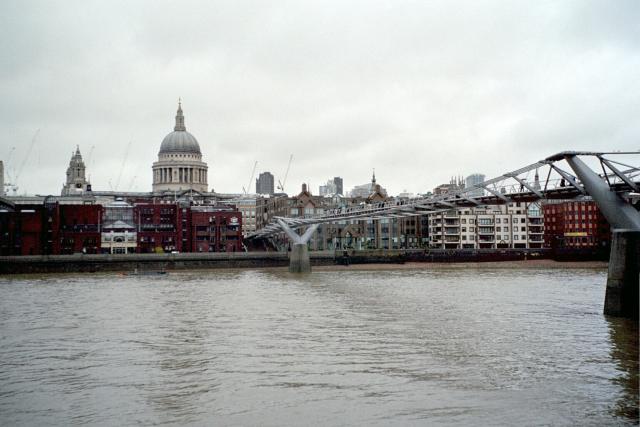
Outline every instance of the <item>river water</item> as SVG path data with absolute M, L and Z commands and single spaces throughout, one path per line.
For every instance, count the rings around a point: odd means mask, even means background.
M 638 421 L 638 324 L 602 316 L 606 271 L 599 269 L 432 268 L 427 265 L 420 269 L 317 271 L 301 277 L 278 270 L 176 272 L 164 276 L 64 275 L 0 278 L 0 425 L 10 425 L 320 425 L 636 425 Z

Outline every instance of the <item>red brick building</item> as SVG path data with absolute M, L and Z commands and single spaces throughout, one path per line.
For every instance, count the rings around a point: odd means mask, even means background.
M 57 239 L 55 253 L 63 254 L 84 253 L 92 254 L 99 253 L 101 238 L 100 231 L 101 219 L 103 210 L 101 205 L 58 205 L 59 223 L 59 238 Z
M 200 252 L 233 252 L 243 250 L 241 213 L 233 206 L 222 205 L 214 206 L 191 206 L 187 203 L 138 203 L 134 205 L 126 225 L 130 230 L 129 236 L 135 236 L 135 240 L 126 244 L 132 247 L 125 253 Z M 111 204 L 104 206 L 93 204 L 61 204 L 57 201 L 48 202 L 9 206 L 0 209 L 0 255 L 40 255 L 47 254 L 100 253 L 103 240 L 112 235 L 105 231 L 104 214 Z
M 221 207 L 193 206 L 191 209 L 191 222 L 190 226 L 191 252 L 234 252 L 242 250 L 242 217 L 239 211 L 232 207 Z
M 611 236 L 609 224 L 601 213 L 594 201 L 581 200 L 583 201 L 572 201 L 550 202 L 544 204 L 543 208 L 545 228 L 544 238 L 546 247 L 556 249 L 591 249 L 596 250 L 608 247 L 610 244 Z
M 182 244 L 180 221 L 181 217 L 187 213 L 183 214 L 178 204 L 138 204 L 134 206 L 134 219 L 137 223 L 138 227 L 138 231 L 137 236 L 138 240 L 137 253 L 157 253 L 179 251 L 184 251 Z

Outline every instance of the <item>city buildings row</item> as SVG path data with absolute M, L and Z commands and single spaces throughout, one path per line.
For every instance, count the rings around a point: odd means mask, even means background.
M 38 204 L 20 203 L 0 209 L 0 255 L 35 255 L 83 253 L 90 254 L 102 253 L 113 254 L 187 252 L 233 252 L 243 250 L 242 235 L 242 215 L 232 206 L 225 205 L 209 206 L 200 206 L 182 202 L 172 203 L 132 203 L 119 199 L 106 204 L 71 204 L 75 200 L 50 198 Z
M 320 225 L 309 244 L 311 250 L 362 249 L 399 249 L 403 248 L 458 249 L 499 249 L 503 248 L 522 249 L 555 248 L 594 249 L 608 246 L 610 239 L 610 231 L 606 221 L 592 200 L 585 198 L 580 200 L 562 201 L 542 201 L 530 203 L 519 202 L 507 204 L 453 209 L 435 214 L 401 218 L 389 218 L 374 220 L 352 220 Z M 300 217 L 318 215 L 331 211 L 349 209 L 372 203 L 396 202 L 398 198 L 389 197 L 375 181 L 375 176 L 369 185 L 366 197 L 344 197 L 338 194 L 325 196 L 313 195 L 304 183 L 298 195 L 291 197 L 285 195 L 269 197 L 255 196 L 232 200 L 243 216 L 243 234 L 247 236 L 264 227 L 277 216 Z M 273 244 L 281 249 L 289 245 L 283 235 L 273 239 Z M 464 185 L 461 181 L 453 180 L 452 185 Z
M 293 217 L 316 215 L 335 210 L 355 208 L 366 204 L 394 202 L 404 197 L 390 197 L 384 188 L 377 183 L 374 170 L 371 182 L 356 186 L 345 198 L 342 178 L 334 177 L 321 186 L 317 196 L 303 183 L 300 193 L 294 196 L 274 192 L 274 176 L 266 171 L 256 179 L 256 195 L 223 195 L 208 191 L 207 164 L 203 161 L 198 140 L 187 131 L 182 106 L 179 101 L 173 132 L 166 135 L 160 146 L 157 161 L 152 164 L 153 191 L 143 193 L 96 191 L 91 187 L 79 147 L 72 153 L 60 197 L 11 197 L 15 205 L 0 206 L 0 254 L 10 255 L 76 253 L 201 252 L 237 251 L 243 248 L 243 239 L 269 224 L 276 216 Z M 454 209 L 428 216 L 344 221 L 320 226 L 310 243 L 310 249 L 372 249 L 429 248 L 446 249 L 598 247 L 608 244 L 609 234 L 608 226 L 592 201 L 585 199 L 580 201 L 520 203 L 498 206 Z M 474 187 L 484 181 L 484 174 L 474 174 L 465 178 L 457 177 L 433 189 L 435 196 Z M 268 242 L 283 250 L 288 244 L 283 235 Z M 476 188 L 471 196 L 482 196 L 483 188 Z M 0 188 L 2 188 L 3 165 L 0 161 Z
M 121 198 L 68 196 L 40 198 L 12 198 L 14 206 L 0 206 L 0 255 L 92 253 L 227 252 L 245 250 L 244 239 L 273 221 L 276 216 L 302 217 L 359 207 L 366 204 L 396 202 L 382 193 L 380 185 L 375 184 L 372 193 L 366 198 L 312 195 L 305 184 L 297 196 L 247 196 L 222 200 L 186 198 L 172 200 L 168 197 L 151 199 L 133 194 Z M 371 220 L 351 220 L 322 224 L 309 243 L 311 250 L 372 249 L 489 249 L 512 248 L 593 249 L 606 248 L 610 241 L 610 227 L 592 200 L 583 200 L 538 202 L 455 209 L 429 215 Z M 289 241 L 282 235 L 249 248 L 286 250 Z

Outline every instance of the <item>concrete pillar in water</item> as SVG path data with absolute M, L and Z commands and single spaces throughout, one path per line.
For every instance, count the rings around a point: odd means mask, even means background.
M 604 314 L 615 316 L 632 318 L 638 320 L 638 288 L 639 284 L 638 271 L 640 260 L 639 254 L 640 214 L 631 204 L 626 202 L 615 192 L 611 190 L 608 183 L 593 171 L 572 152 L 561 154 L 574 171 L 589 195 L 594 199 L 602 213 L 613 229 L 613 235 L 605 300 Z M 620 178 L 625 175 L 616 173 Z
M 311 268 L 310 259 L 308 251 L 307 244 L 296 243 L 292 245 L 290 254 L 289 255 L 290 264 L 289 265 L 289 272 L 294 273 L 307 273 L 311 272 Z
M 604 314 L 613 316 L 630 318 L 638 320 L 639 313 L 640 263 L 640 231 L 626 230 L 614 230 L 612 234 L 612 241 L 608 272 L 607 285 L 605 299 Z
M 293 273 L 306 273 L 311 272 L 310 258 L 308 252 L 307 243 L 320 224 L 314 224 L 309 226 L 302 236 L 298 235 L 288 224 L 281 219 L 276 220 L 289 239 L 291 244 L 291 251 L 289 257 L 290 264 L 289 267 L 289 271 Z

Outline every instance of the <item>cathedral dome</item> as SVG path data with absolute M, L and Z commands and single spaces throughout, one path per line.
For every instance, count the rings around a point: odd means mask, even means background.
M 174 153 L 178 152 L 183 153 L 194 153 L 201 154 L 199 145 L 195 137 L 185 130 L 186 131 L 175 131 L 168 134 L 163 140 L 160 149 L 160 153 Z
M 177 112 L 176 119 L 176 123 L 174 128 L 174 132 L 169 133 L 163 140 L 161 145 L 159 154 L 170 153 L 181 153 L 202 154 L 197 140 L 193 135 L 186 131 L 183 113 L 180 102 Z

